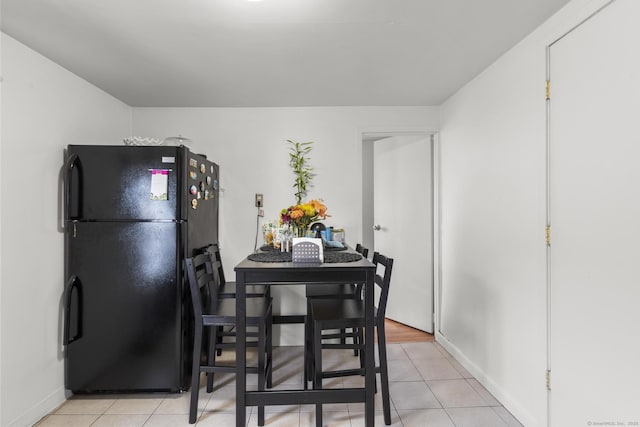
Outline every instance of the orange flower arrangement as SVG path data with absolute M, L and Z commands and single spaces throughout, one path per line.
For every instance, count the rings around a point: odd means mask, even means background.
M 313 199 L 308 202 L 291 206 L 283 209 L 280 213 L 280 223 L 290 225 L 293 229 L 297 230 L 297 236 L 301 237 L 305 236 L 309 225 L 313 222 L 320 219 L 325 219 L 330 215 L 327 215 L 327 208 L 321 200 Z

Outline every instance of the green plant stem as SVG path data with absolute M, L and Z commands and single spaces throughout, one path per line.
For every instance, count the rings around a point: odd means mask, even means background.
M 313 169 L 309 164 L 310 159 L 308 155 L 312 148 L 313 142 L 295 142 L 291 140 L 286 140 L 290 145 L 289 164 L 293 171 L 295 176 L 295 181 L 293 187 L 297 190 L 294 194 L 296 198 L 296 204 L 300 204 L 307 193 L 307 188 L 311 186 L 311 182 L 313 177 L 312 173 Z

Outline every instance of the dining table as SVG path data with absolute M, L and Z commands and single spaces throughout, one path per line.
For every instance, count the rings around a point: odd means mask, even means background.
M 246 407 L 254 406 L 291 405 L 343 403 L 365 403 L 365 427 L 374 427 L 374 405 L 375 375 L 374 346 L 374 287 L 375 267 L 372 262 L 348 248 L 340 258 L 325 252 L 324 262 L 293 262 L 286 255 L 273 257 L 265 256 L 263 260 L 254 252 L 235 266 L 236 280 L 236 410 L 236 427 L 246 427 Z M 365 362 L 364 387 L 315 389 L 272 389 L 261 391 L 247 390 L 246 373 L 246 286 L 257 284 L 264 285 L 287 285 L 330 284 L 343 283 L 363 284 L 365 308 Z M 285 317 L 274 316 L 274 323 L 288 323 Z M 294 321 L 304 321 L 304 316 L 297 316 Z

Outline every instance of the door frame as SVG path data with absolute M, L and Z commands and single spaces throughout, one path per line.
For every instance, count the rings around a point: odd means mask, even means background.
M 433 257 L 432 261 L 433 269 L 432 273 L 433 289 L 433 332 L 434 338 L 441 334 L 440 327 L 441 287 L 441 206 L 440 199 L 441 183 L 439 135 L 437 131 L 430 129 L 412 129 L 383 130 L 363 129 L 359 131 L 362 164 L 361 166 L 362 178 L 362 242 L 365 247 L 373 247 L 374 237 L 373 227 L 374 223 L 373 218 L 373 142 L 395 136 L 425 136 L 430 138 L 432 165 L 431 163 L 432 178 L 431 199 L 432 205 L 432 251 Z

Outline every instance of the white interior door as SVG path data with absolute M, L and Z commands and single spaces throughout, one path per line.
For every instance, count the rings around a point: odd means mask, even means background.
M 375 141 L 373 150 L 374 164 L 374 223 L 378 229 L 374 232 L 374 250 L 394 259 L 392 277 L 386 316 L 391 319 L 424 331 L 433 333 L 433 232 L 432 149 L 431 136 L 396 136 Z
M 637 359 L 640 352 L 640 134 L 638 127 L 640 116 L 640 3 L 636 0 L 617 0 L 550 47 L 550 192 L 549 197 L 551 233 L 550 260 L 550 364 L 551 371 L 550 425 L 554 427 L 597 425 L 636 425 L 640 420 L 640 364 Z

